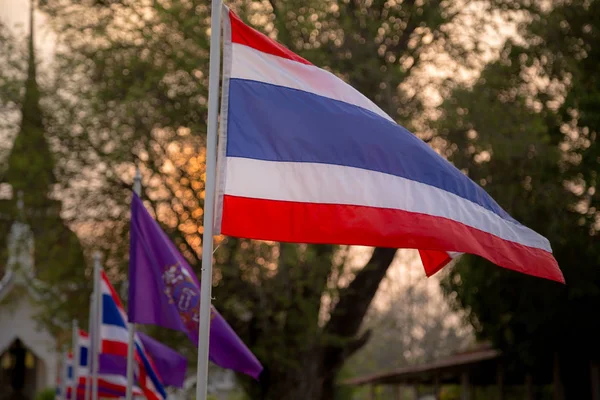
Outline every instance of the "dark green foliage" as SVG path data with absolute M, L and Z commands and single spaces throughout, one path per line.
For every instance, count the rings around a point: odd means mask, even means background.
M 54 400 L 56 397 L 56 389 L 53 389 L 49 388 L 36 394 L 35 400 Z
M 540 13 L 523 32 L 529 47 L 507 44 L 499 60 L 486 68 L 474 88 L 457 90 L 445 104 L 439 131 L 447 143 L 448 157 L 478 182 L 515 218 L 548 238 L 566 279 L 566 286 L 529 277 L 494 267 L 479 258 L 465 257 L 445 282 L 444 287 L 460 307 L 469 311 L 469 319 L 481 338 L 491 339 L 505 351 L 513 363 L 531 371 L 551 368 L 555 351 L 559 356 L 566 398 L 589 398 L 589 360 L 599 359 L 600 353 L 597 337 L 600 327 L 594 316 L 600 306 L 600 243 L 598 235 L 598 173 L 600 166 L 597 138 L 600 127 L 597 110 L 600 93 L 597 82 L 600 77 L 597 61 L 600 4 L 596 1 L 575 2 L 558 6 L 549 13 Z

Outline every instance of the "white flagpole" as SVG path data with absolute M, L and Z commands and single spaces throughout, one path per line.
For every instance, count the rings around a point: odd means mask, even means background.
M 134 350 L 135 346 L 134 341 L 136 328 L 134 323 L 128 323 L 128 342 L 127 365 L 127 383 L 126 400 L 132 400 L 133 392 L 134 370 Z M 134 179 L 133 189 L 136 195 L 141 196 L 141 174 L 139 168 L 136 168 L 136 173 Z M 128 301 L 132 301 L 129 298 Z
M 94 308 L 95 312 L 94 317 L 94 335 L 92 339 L 93 344 L 92 351 L 92 400 L 98 400 L 98 381 L 99 359 L 98 355 L 101 341 L 100 339 L 101 323 L 102 317 L 101 313 L 102 309 L 101 302 L 101 293 L 100 282 L 101 276 L 100 271 L 101 267 L 100 260 L 100 253 L 96 252 L 94 255 Z
M 67 386 L 66 382 L 68 377 L 68 350 L 63 351 L 63 358 L 61 374 L 60 391 L 60 398 L 66 400 L 67 400 Z
M 78 382 L 79 370 L 79 360 L 80 356 L 79 351 L 79 334 L 78 321 L 74 319 L 72 322 L 72 347 L 73 361 L 72 365 L 73 371 L 73 382 L 71 386 L 72 399 L 74 400 L 77 399 L 76 393 L 77 393 Z
M 91 388 L 91 353 L 93 345 L 94 330 L 95 312 L 95 296 L 93 292 L 90 296 L 90 304 L 89 325 L 88 323 L 89 330 L 90 346 L 88 349 L 86 356 L 86 361 L 87 373 L 85 381 L 85 387 L 84 400 L 90 400 Z M 95 289 L 95 283 L 94 285 L 94 291 Z
M 216 175 L 217 131 L 218 114 L 221 47 L 221 22 L 222 0 L 211 0 L 211 30 L 209 76 L 208 118 L 207 129 L 206 170 L 206 181 L 204 205 L 202 265 L 200 302 L 198 355 L 197 366 L 196 400 L 207 400 L 208 366 L 211 303 L 213 236 Z

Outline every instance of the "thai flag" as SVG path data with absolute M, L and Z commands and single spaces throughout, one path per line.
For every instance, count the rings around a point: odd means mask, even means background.
M 98 386 L 100 395 L 106 397 L 124 397 L 126 394 L 127 381 L 126 376 L 126 359 L 121 357 L 116 358 L 100 353 L 99 356 L 99 363 Z M 91 345 L 89 334 L 83 330 L 79 330 L 79 352 L 79 365 L 77 371 L 78 389 L 77 387 L 78 397 L 83 399 L 85 388 L 90 375 L 90 367 Z M 144 395 L 138 386 L 134 385 L 133 394 L 139 396 Z
M 77 394 L 77 399 L 83 400 L 85 396 L 86 384 L 90 375 L 89 363 L 90 345 L 90 339 L 88 333 L 79 329 L 78 341 L 77 346 L 78 346 L 79 362 L 76 369 L 73 366 L 73 353 L 69 353 L 65 361 L 67 369 L 67 375 L 65 379 L 65 383 L 66 399 L 72 399 L 73 382 L 77 380 L 76 392 Z M 109 366 L 104 366 L 102 360 L 102 355 L 100 355 L 100 372 L 98 376 L 98 380 L 99 396 L 109 398 L 119 398 L 126 396 L 126 377 L 124 373 L 114 373 Z M 59 376 L 57 391 L 57 398 L 62 399 L 61 388 L 61 380 Z M 144 395 L 138 387 L 134 386 L 133 393 L 137 396 Z
M 78 336 L 78 349 L 77 353 L 79 357 L 79 362 L 77 371 L 78 379 L 81 382 L 82 377 L 84 379 L 89 376 L 90 372 L 89 365 L 90 354 L 91 356 L 90 348 L 91 344 L 89 335 L 86 331 L 79 329 Z
M 98 383 L 99 396 L 103 398 L 120 398 L 126 396 L 126 377 L 122 375 L 106 374 L 103 373 L 98 376 L 99 385 Z M 65 386 L 66 396 L 64 399 L 73 399 L 72 395 L 73 391 L 73 384 L 75 379 L 74 375 L 73 360 L 73 354 L 69 353 L 67 359 L 65 360 L 67 368 L 67 375 L 65 381 Z M 80 364 L 78 372 L 78 384 L 76 387 L 77 400 L 85 400 L 85 387 L 89 374 L 84 364 Z M 63 399 L 61 381 L 59 376 L 56 394 L 56 399 Z M 133 395 L 140 396 L 143 394 L 139 388 L 134 387 Z
M 63 360 L 63 364 L 60 372 L 57 377 L 56 393 L 55 397 L 57 400 L 68 399 L 72 399 L 72 388 L 74 380 L 73 375 L 73 355 L 70 351 Z M 66 392 L 66 396 L 63 396 L 63 390 Z M 65 382 L 64 385 L 62 384 L 64 379 Z
M 435 273 L 458 253 L 476 254 L 506 268 L 562 282 L 564 280 L 547 239 L 513 219 L 480 187 L 414 135 L 398 124 L 375 104 L 333 74 L 315 66 L 259 32 L 245 25 L 234 13 L 227 10 L 224 23 L 224 78 L 218 158 L 216 232 L 231 236 L 299 243 L 323 243 L 419 249 L 428 276 Z
M 100 327 L 101 347 L 101 353 L 127 358 L 128 338 L 127 317 L 121 302 L 116 292 L 110 283 L 104 271 L 102 271 L 101 278 L 102 311 L 101 312 L 102 319 Z M 165 399 L 167 395 L 158 373 L 150 356 L 145 350 L 141 341 L 136 333 L 135 342 L 135 360 L 137 380 L 141 389 L 148 400 L 154 400 Z

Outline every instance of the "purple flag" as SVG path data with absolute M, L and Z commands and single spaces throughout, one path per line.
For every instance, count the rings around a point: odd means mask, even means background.
M 144 347 L 151 357 L 163 383 L 168 386 L 182 388 L 185 378 L 187 365 L 187 361 L 185 357 L 174 350 L 145 334 L 138 332 L 139 337 L 142 342 Z
M 115 375 L 119 375 L 125 377 L 127 376 L 127 358 L 120 356 L 111 354 L 101 353 L 99 355 L 99 373 L 102 374 Z
M 141 200 L 134 194 L 132 200 L 131 219 L 129 275 L 130 279 L 128 309 L 129 321 L 135 323 L 157 325 L 186 333 L 191 341 L 197 346 L 200 296 L 200 285 L 190 266 L 145 208 Z M 211 313 L 210 342 L 209 357 L 211 361 L 223 368 L 230 369 L 246 374 L 258 380 L 263 367 L 254 355 L 245 345 L 216 309 L 212 306 Z

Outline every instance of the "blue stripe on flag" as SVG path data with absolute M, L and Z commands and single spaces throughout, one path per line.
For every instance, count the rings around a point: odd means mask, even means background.
M 84 367 L 87 366 L 88 354 L 88 348 L 83 346 L 80 346 L 79 351 L 79 365 Z
M 123 318 L 119 311 L 116 304 L 110 295 L 106 294 L 103 294 L 102 299 L 102 323 L 104 324 L 117 326 L 121 327 L 126 328 Z
M 286 162 L 305 162 L 331 164 L 360 168 L 394 175 L 436 187 L 469 200 L 495 213 L 504 219 L 515 222 L 486 192 L 440 156 L 424 142 L 404 128 L 360 107 L 299 90 L 254 81 L 231 79 L 230 84 L 227 156 Z
M 145 369 L 148 376 L 151 380 L 154 386 L 161 395 L 165 398 L 167 397 L 166 393 L 163 386 L 151 365 L 146 357 L 145 353 L 143 352 L 141 347 L 137 343 L 135 344 L 137 351 L 141 358 Z
M 102 298 L 102 324 L 122 327 L 126 329 L 125 323 L 117 305 L 114 300 L 109 294 L 103 293 Z M 166 398 L 166 393 L 164 388 L 139 345 L 136 342 L 136 347 L 144 365 L 144 367 L 148 376 L 152 381 L 156 390 L 160 393 L 163 398 Z

